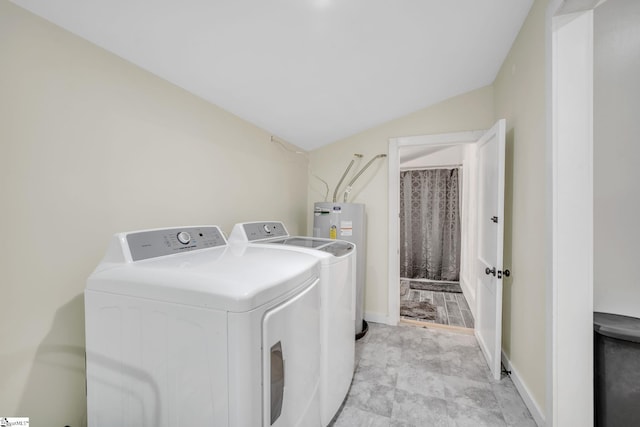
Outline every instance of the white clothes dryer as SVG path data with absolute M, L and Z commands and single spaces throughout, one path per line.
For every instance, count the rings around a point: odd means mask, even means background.
M 319 265 L 317 257 L 290 251 L 253 247 L 230 247 L 217 226 L 202 226 L 149 230 L 115 235 L 105 257 L 87 281 L 85 295 L 88 426 L 172 426 L 176 425 L 248 427 L 263 426 L 320 426 L 319 394 Z
M 322 426 L 328 425 L 340 407 L 349 389 L 354 372 L 355 338 L 356 245 L 347 241 L 297 236 L 290 236 L 283 223 L 278 221 L 236 223 L 229 237 L 229 242 L 233 245 L 260 247 L 268 247 L 275 250 L 285 249 L 299 253 L 311 254 L 320 260 L 321 267 L 320 280 L 320 401 Z

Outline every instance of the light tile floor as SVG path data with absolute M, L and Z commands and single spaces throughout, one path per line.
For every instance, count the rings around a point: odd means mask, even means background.
M 510 378 L 504 374 L 500 381 L 493 380 L 473 335 L 464 334 L 438 329 L 427 329 L 409 325 L 391 326 L 369 323 L 369 333 L 356 343 L 356 370 L 349 393 L 341 409 L 329 426 L 336 427 L 363 427 L 492 426 L 536 427 L 535 423 Z

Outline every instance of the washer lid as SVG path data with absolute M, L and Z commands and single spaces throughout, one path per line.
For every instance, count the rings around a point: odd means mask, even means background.
M 234 312 L 242 312 L 251 310 L 293 291 L 304 284 L 316 280 L 319 273 L 319 260 L 315 257 L 301 252 L 249 246 L 224 246 L 116 265 L 111 263 L 108 268 L 98 267 L 88 280 L 86 290 L 97 291 Z
M 608 313 L 594 312 L 594 331 L 599 334 L 609 337 L 637 343 L 640 343 L 640 319 L 633 317 Z
M 330 254 L 336 257 L 340 257 L 352 253 L 355 248 L 355 244 L 346 241 L 329 239 L 306 237 L 286 237 L 288 238 L 267 240 L 255 242 L 257 244 L 280 244 L 284 246 L 293 246 L 308 249 L 312 249 Z
M 315 249 L 320 247 L 325 246 L 330 243 L 324 240 L 304 237 L 288 237 L 283 239 L 265 240 L 256 243 L 263 243 L 280 244 L 285 245 L 302 247 L 306 248 Z

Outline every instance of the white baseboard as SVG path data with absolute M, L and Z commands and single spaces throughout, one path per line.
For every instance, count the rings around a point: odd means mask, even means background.
M 522 380 L 517 370 L 512 366 L 510 361 L 503 351 L 502 353 L 502 362 L 506 370 L 511 371 L 510 377 L 520 395 L 535 421 L 538 426 L 542 427 L 546 426 L 545 417 L 539 406 L 532 397 L 530 391 Z
M 386 314 L 377 313 L 373 312 L 365 312 L 364 315 L 364 319 L 368 322 L 378 323 L 390 325 L 395 326 L 397 325 L 397 322 L 393 322 Z

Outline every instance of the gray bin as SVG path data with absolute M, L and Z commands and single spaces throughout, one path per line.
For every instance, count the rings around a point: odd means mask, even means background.
M 594 317 L 594 396 L 595 426 L 599 427 L 634 426 L 640 426 L 640 319 L 632 317 L 613 314 L 595 312 Z

